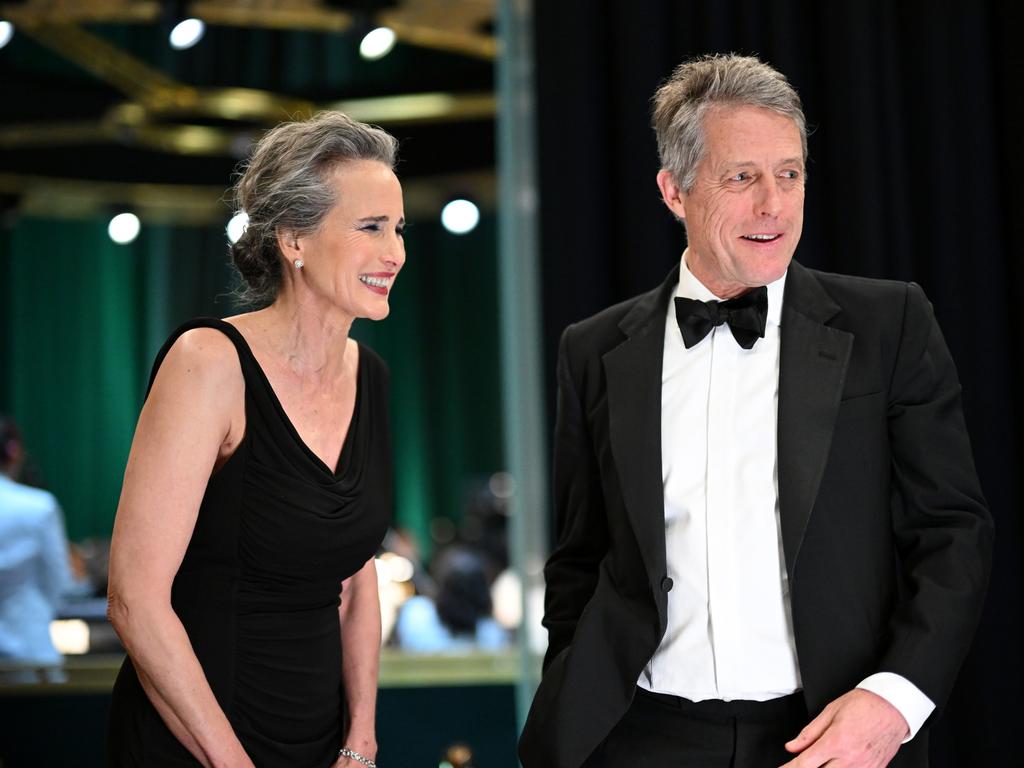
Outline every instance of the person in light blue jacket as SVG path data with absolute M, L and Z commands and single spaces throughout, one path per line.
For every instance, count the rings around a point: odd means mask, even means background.
M 423 595 L 414 596 L 405 602 L 399 614 L 396 627 L 396 634 L 399 646 L 404 650 L 417 653 L 455 653 L 475 651 L 494 652 L 506 649 L 509 644 L 509 633 L 492 617 L 492 601 L 489 589 L 485 562 L 479 553 L 469 548 L 457 545 L 438 555 L 439 565 L 434 566 L 438 579 L 436 599 Z
M 62 658 L 50 638 L 49 627 L 61 604 L 62 597 L 72 586 L 67 544 L 60 507 L 52 493 L 16 482 L 24 459 L 24 451 L 18 427 L 10 418 L 0 415 L 0 682 L 15 683 L 61 679 Z

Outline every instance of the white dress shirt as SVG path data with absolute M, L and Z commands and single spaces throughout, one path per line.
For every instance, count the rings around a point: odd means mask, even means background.
M 674 586 L 668 593 L 667 629 L 661 644 L 637 682 L 646 689 L 698 701 L 710 699 L 763 701 L 791 694 L 802 687 L 796 653 L 779 516 L 777 452 L 777 424 L 781 313 L 786 275 L 768 285 L 768 315 L 764 336 L 749 351 L 738 346 L 727 324 L 715 327 L 701 342 L 686 350 L 676 319 L 674 301 L 667 310 L 662 379 L 662 453 L 667 569 Z M 877 673 L 858 685 L 888 699 L 908 721 L 911 739 L 935 706 L 909 680 L 892 673 Z M 675 295 L 705 301 L 718 299 L 688 271 L 685 252 Z

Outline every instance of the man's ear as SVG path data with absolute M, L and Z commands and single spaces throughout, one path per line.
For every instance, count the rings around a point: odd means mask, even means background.
M 685 220 L 685 214 L 686 194 L 678 185 L 672 173 L 665 169 L 661 169 L 657 175 L 657 184 L 661 193 L 662 199 L 665 204 L 678 219 Z

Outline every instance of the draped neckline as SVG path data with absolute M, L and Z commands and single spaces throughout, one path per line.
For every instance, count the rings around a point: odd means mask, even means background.
M 230 329 L 230 333 L 238 339 L 245 354 L 256 371 L 268 397 L 282 424 L 297 448 L 323 473 L 335 480 L 341 479 L 351 464 L 344 462 L 350 451 L 361 410 L 362 394 L 366 367 L 363 363 L 364 349 L 357 340 L 358 352 L 355 399 L 347 431 L 333 469 L 309 447 L 298 431 L 282 404 L 267 375 L 241 331 L 231 323 L 224 320 L 217 321 Z

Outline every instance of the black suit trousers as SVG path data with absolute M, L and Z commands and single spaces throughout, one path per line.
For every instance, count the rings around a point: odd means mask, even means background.
M 585 763 L 583 768 L 609 768 L 640 763 L 647 768 L 777 768 L 795 756 L 785 751 L 784 744 L 796 736 L 808 720 L 801 694 L 796 694 L 770 702 L 692 702 L 675 697 L 652 694 L 637 688 L 637 693 L 627 713 Z

